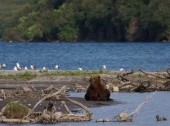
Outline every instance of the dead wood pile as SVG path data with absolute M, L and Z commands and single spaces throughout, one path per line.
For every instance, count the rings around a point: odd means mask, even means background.
M 157 90 L 162 91 L 169 91 L 170 89 L 170 69 L 167 69 L 166 72 L 146 72 L 142 70 L 138 69 L 140 70 L 134 71 L 125 71 L 117 73 L 117 75 L 116 76 L 108 77 L 107 76 L 102 78 L 103 79 L 103 83 L 106 85 L 107 89 L 108 89 L 112 92 L 119 91 L 136 92 L 148 92 Z
M 41 94 L 42 98 L 34 105 L 32 109 L 27 108 L 26 106 L 19 103 L 20 102 L 15 102 L 18 103 L 17 105 L 12 103 L 14 105 L 11 105 L 11 103 L 8 104 L 1 110 L 0 115 L 0 122 L 7 123 L 53 123 L 65 121 L 90 121 L 92 118 L 92 112 L 86 106 L 79 102 L 71 99 L 66 96 L 68 88 L 65 86 L 58 90 L 58 89 L 53 90 L 54 88 L 55 87 L 51 86 L 40 92 L 43 92 L 43 94 Z M 84 110 L 84 113 L 80 114 L 75 114 L 71 112 L 65 101 L 62 101 L 61 97 L 64 97 L 73 104 L 78 106 Z M 51 98 L 53 97 L 54 97 L 58 98 L 56 99 L 61 101 L 61 106 L 64 106 L 66 113 L 61 112 L 63 111 L 58 111 L 57 112 L 56 107 L 59 107 L 53 104 Z M 50 100 L 50 101 L 44 109 L 44 110 L 40 112 L 36 112 L 35 109 L 43 102 L 47 100 L 49 101 L 49 98 Z M 27 88 L 23 88 L 23 92 L 33 92 L 33 91 L 26 87 Z M 19 114 L 13 114 L 18 111 Z M 17 110 L 22 110 L 22 112 L 21 112 Z M 23 109 L 20 108 L 22 107 Z M 21 116 L 16 116 L 19 115 Z

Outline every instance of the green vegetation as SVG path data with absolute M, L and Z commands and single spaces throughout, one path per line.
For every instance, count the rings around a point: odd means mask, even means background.
M 160 41 L 170 41 L 170 7 L 170 1 L 166 0 L 1 0 L 0 9 L 0 37 L 5 41 L 65 41 L 69 42 L 80 41 L 130 41 L 134 42 L 141 41 L 151 42 Z
M 18 102 L 12 102 L 8 104 L 7 105 L 4 111 L 3 115 L 7 117 L 8 118 L 15 118 L 20 119 L 26 116 L 27 115 L 29 110 L 28 109 L 28 108 Z
M 87 71 L 83 70 L 85 71 L 47 71 L 31 72 L 22 72 L 22 71 L 17 73 L 13 73 L 13 72 L 6 74 L 8 75 L 1 73 L 0 74 L 0 79 L 8 79 L 23 80 L 30 80 L 36 78 L 37 76 L 41 77 L 46 76 L 46 77 L 55 76 L 87 76 L 99 74 L 114 74 L 114 73 L 110 71 L 96 70 L 85 70 Z
M 11 74 L 5 75 L 1 73 L 0 75 L 0 79 L 17 79 L 15 80 L 19 79 L 17 80 L 21 79 L 25 80 L 29 80 L 33 79 L 37 77 L 37 74 L 29 72 L 23 72 L 25 73 L 21 73 Z
M 41 75 L 39 76 L 87 76 L 99 74 L 112 74 L 108 71 L 96 70 L 88 70 L 84 71 L 53 71 L 47 72 L 49 71 L 41 72 Z

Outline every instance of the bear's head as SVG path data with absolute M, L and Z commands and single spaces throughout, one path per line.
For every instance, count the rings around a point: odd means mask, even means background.
M 101 81 L 100 76 L 94 76 L 90 78 L 90 85 L 94 88 L 96 88 L 101 85 Z

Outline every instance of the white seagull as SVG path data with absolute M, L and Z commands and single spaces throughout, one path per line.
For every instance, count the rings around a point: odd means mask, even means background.
M 80 68 L 78 68 L 81 72 L 83 69 L 79 67 Z
M 15 71 L 18 71 L 17 67 L 15 65 L 13 70 Z
M 24 69 L 27 70 L 28 70 L 27 66 L 26 65 Z
M 106 65 L 102 65 L 103 69 L 106 70 L 107 69 Z
M 48 69 L 45 67 L 43 67 L 42 70 L 44 70 L 44 71 Z
M 30 65 L 30 69 L 33 70 L 35 70 L 35 66 L 34 65 Z
M 21 70 L 21 67 L 19 63 L 16 63 L 16 66 L 17 70 Z
M 125 69 L 124 68 L 120 68 L 121 73 L 122 72 L 125 72 Z
M 4 62 L 1 66 L 1 68 L 6 68 L 7 67 L 5 63 Z
M 60 68 L 59 65 L 55 65 L 55 69 L 59 69 Z

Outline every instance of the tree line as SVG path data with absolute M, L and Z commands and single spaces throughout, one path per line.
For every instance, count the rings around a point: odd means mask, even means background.
M 33 41 L 48 41 L 75 42 L 79 41 L 84 42 L 89 42 L 93 41 L 102 42 L 153 42 L 170 41 L 170 1 L 168 0 L 31 0 L 18 9 L 10 18 L 5 17 L 4 23 L 1 20 L 0 29 L 0 34 L 1 38 L 5 41 L 18 41 L 22 42 Z M 12 0 L 17 2 L 19 0 Z

